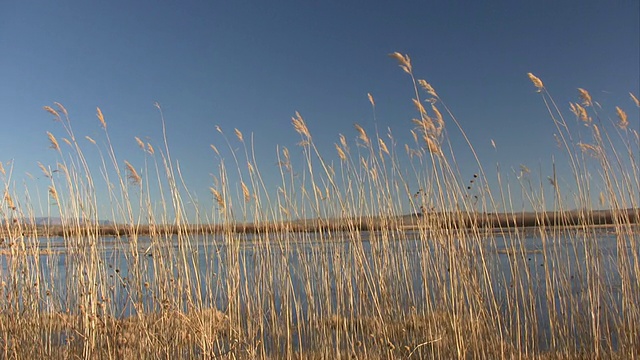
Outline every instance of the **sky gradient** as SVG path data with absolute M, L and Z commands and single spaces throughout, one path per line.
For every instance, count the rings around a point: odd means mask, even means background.
M 629 98 L 629 92 L 639 94 L 640 70 L 640 6 L 638 1 L 588 1 L 482 2 L 434 1 L 371 2 L 243 1 L 190 1 L 180 2 L 124 1 L 92 2 L 64 1 L 2 1 L 0 10 L 0 162 L 12 164 L 13 173 L 7 184 L 20 189 L 24 180 L 44 190 L 49 182 L 41 177 L 37 162 L 54 166 L 58 156 L 49 147 L 46 131 L 62 137 L 62 129 L 42 107 L 59 101 L 68 109 L 77 137 L 104 138 L 95 115 L 97 106 L 102 109 L 121 166 L 125 160 L 141 168 L 145 160 L 134 139 L 135 135 L 157 147 L 162 145 L 162 125 L 155 101 L 162 105 L 172 157 L 178 160 L 187 185 L 206 210 L 211 204 L 212 173 L 217 173 L 217 160 L 209 145 L 220 147 L 227 164 L 232 158 L 215 126 L 219 125 L 230 138 L 237 127 L 247 139 L 253 135 L 261 170 L 267 181 L 277 184 L 276 145 L 287 146 L 294 152 L 299 138 L 291 126 L 291 117 L 299 110 L 324 155 L 336 159 L 334 146 L 340 132 L 353 142 L 357 136 L 352 124 L 358 123 L 371 133 L 375 127 L 392 130 L 401 149 L 410 139 L 411 119 L 417 116 L 411 101 L 413 91 L 410 79 L 387 54 L 397 51 L 411 56 L 416 76 L 431 83 L 466 131 L 481 160 L 490 168 L 499 162 L 503 171 L 515 177 L 520 164 L 546 173 L 551 158 L 561 151 L 555 147 L 554 128 L 541 99 L 526 76 L 529 71 L 538 76 L 567 115 L 569 102 L 577 102 L 577 87 L 587 89 L 602 106 L 605 118 L 615 118 L 615 105 L 627 111 L 633 129 L 639 129 L 638 111 Z M 447 122 L 448 133 L 455 148 L 462 173 L 474 174 L 478 168 L 453 123 Z M 376 125 L 366 94 L 371 93 L 376 102 Z M 88 146 L 86 152 L 89 162 L 97 163 L 99 154 Z

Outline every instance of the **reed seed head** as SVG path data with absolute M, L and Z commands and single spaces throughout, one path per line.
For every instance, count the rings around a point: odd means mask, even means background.
M 314 185 L 314 195 L 316 198 L 323 199 L 323 193 L 321 189 L 315 184 Z
M 590 156 L 597 157 L 600 152 L 598 147 L 591 144 L 587 144 L 581 142 L 576 145 L 581 149 L 581 151 L 590 155 Z
M 106 130 L 107 126 L 107 125 L 102 112 L 100 108 L 98 107 L 96 107 L 97 114 L 98 120 L 99 120 L 102 127 L 102 128 Z
M 535 87 L 538 89 L 537 92 L 541 92 L 544 88 L 544 86 L 541 80 L 537 77 L 531 73 L 528 73 L 527 75 Z
M 58 112 L 51 107 L 49 106 L 44 106 L 43 109 L 55 117 L 54 121 L 60 121 L 60 116 Z
M 134 167 L 127 161 L 125 161 L 125 164 L 127 169 L 128 175 L 128 179 L 130 180 L 133 185 L 140 185 L 142 180 L 140 176 Z
M 242 181 L 241 180 L 241 185 L 243 194 L 245 201 L 245 202 L 249 202 L 251 200 L 251 196 L 248 188 L 244 182 Z
M 15 210 L 16 208 L 12 198 L 8 191 L 8 190 L 5 189 L 4 195 L 4 199 L 8 208 L 12 210 Z
M 634 94 L 630 92 L 629 94 L 632 100 L 638 108 L 639 106 L 640 108 L 640 101 Z
M 412 67 L 411 63 L 410 58 L 407 54 L 403 55 L 402 54 L 398 52 L 394 52 L 394 53 L 389 54 L 389 56 L 397 61 L 398 61 L 400 68 L 404 71 L 409 74 L 412 74 Z
M 57 191 L 54 186 L 49 186 L 48 188 L 48 192 L 50 195 L 53 201 L 57 204 L 59 203 L 59 200 Z
M 144 151 L 145 149 L 145 145 L 143 141 L 139 138 L 138 137 L 134 137 L 138 146 Z
M 346 156 L 344 152 L 340 146 L 339 146 L 336 142 L 335 147 L 338 153 L 338 155 L 341 161 L 346 161 Z
M 438 155 L 442 155 L 442 151 L 439 144 L 437 140 L 429 136 L 424 136 L 423 138 L 427 146 L 427 149 L 433 154 Z
M 426 111 L 424 107 L 421 102 L 417 99 L 412 99 L 413 103 L 416 108 L 420 113 L 422 115 L 426 115 Z
M 38 165 L 41 170 L 43 173 L 45 177 L 49 178 L 51 177 L 51 173 L 50 172 L 42 163 L 38 162 Z
M 588 107 L 593 105 L 591 96 L 588 91 L 584 90 L 586 89 L 578 88 L 579 96 L 580 100 L 581 98 L 582 104 L 583 106 Z
M 571 111 L 575 114 L 577 118 L 583 122 L 588 126 L 589 123 L 591 123 L 591 118 L 589 117 L 587 112 L 585 108 L 579 104 L 575 103 L 570 103 L 570 107 Z
M 66 109 L 62 104 L 58 102 L 54 102 L 54 104 L 59 110 L 61 112 L 67 117 L 68 117 L 68 113 Z
M 370 145 L 370 140 L 367 135 L 364 129 L 358 124 L 354 124 L 354 126 L 356 129 L 359 135 L 358 137 L 364 142 L 366 146 Z
M 212 144 L 210 144 L 210 146 L 214 152 L 218 155 L 220 155 L 220 154 L 216 146 Z
M 221 209 L 224 209 L 225 207 L 225 203 L 223 198 L 219 191 L 218 192 L 215 188 L 211 187 L 210 190 L 215 200 L 218 204 Z
M 388 155 L 390 154 L 388 149 L 384 141 L 380 138 L 379 139 L 379 144 L 380 150 Z
M 343 134 L 339 134 L 339 139 L 343 149 L 346 152 L 344 153 L 349 153 L 349 149 L 348 144 L 346 138 Z
M 617 107 L 616 108 L 617 115 L 619 119 L 618 126 L 623 130 L 627 128 L 629 124 L 628 120 L 627 115 L 621 108 Z
M 295 130 L 300 134 L 304 136 L 308 139 L 312 138 L 311 137 L 310 133 L 304 121 L 304 120 L 298 112 L 296 112 L 294 117 L 292 117 L 292 123 L 294 127 Z
M 241 131 L 236 128 L 234 130 L 236 136 L 240 142 L 244 142 L 243 137 L 243 133 L 242 135 Z
M 59 145 L 57 140 L 53 134 L 49 132 L 47 132 L 47 135 L 51 144 L 50 147 L 51 148 L 55 150 L 60 150 Z
M 369 101 L 374 108 L 375 106 L 375 102 L 372 95 L 369 93 L 367 94 Z
M 427 93 L 436 98 L 438 98 L 438 96 L 435 90 L 426 80 L 420 79 L 419 78 L 418 83 Z

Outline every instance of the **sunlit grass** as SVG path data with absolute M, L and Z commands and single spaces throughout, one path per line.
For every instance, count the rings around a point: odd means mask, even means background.
M 45 198 L 49 215 L 60 218 L 61 224 L 36 225 L 34 204 L 44 202 L 29 189 L 16 190 L 12 170 L 0 165 L 4 188 L 1 204 L 0 349 L 3 358 L 434 358 L 634 358 L 640 350 L 640 257 L 638 230 L 640 188 L 638 156 L 639 137 L 622 106 L 615 109 L 617 119 L 605 119 L 587 91 L 579 88 L 579 100 L 568 109 L 580 124 L 569 123 L 538 77 L 528 74 L 555 126 L 558 143 L 566 154 L 567 164 L 552 163 L 571 169 L 571 193 L 563 194 L 555 176 L 535 182 L 532 176 L 521 176 L 519 186 L 532 212 L 517 207 L 499 169 L 495 175 L 501 190 L 489 192 L 489 174 L 468 139 L 468 148 L 476 158 L 478 173 L 461 175 L 446 131 L 459 131 L 467 138 L 457 119 L 429 83 L 415 77 L 409 57 L 395 52 L 392 56 L 411 80 L 417 117 L 409 124 L 413 143 L 400 146 L 392 134 L 368 133 L 361 125 L 355 125 L 356 144 L 337 134 L 334 152 L 326 154 L 318 148 L 301 113 L 291 119 L 299 138 L 296 150 L 279 146 L 277 193 L 264 181 L 253 144 L 237 128 L 230 139 L 218 128 L 232 155 L 228 160 L 212 145 L 218 165 L 210 190 L 211 204 L 198 208 L 169 149 L 163 124 L 164 143 L 154 145 L 135 139 L 144 155 L 144 165 L 124 158 L 111 146 L 106 116 L 96 109 L 103 137 L 76 137 L 67 110 L 60 104 L 44 108 L 64 130 L 62 138 L 46 131 L 51 150 L 58 154 L 56 164 L 38 164 L 48 182 Z M 98 193 L 107 192 L 112 212 L 101 214 Z M 87 162 L 86 147 L 97 148 L 101 163 Z M 209 219 L 205 224 L 189 224 L 187 212 Z M 305 159 L 302 166 L 294 169 L 293 152 Z M 483 196 L 468 196 L 471 185 L 480 189 Z M 99 225 L 104 218 L 125 220 L 109 225 Z M 375 114 L 375 99 L 368 96 Z

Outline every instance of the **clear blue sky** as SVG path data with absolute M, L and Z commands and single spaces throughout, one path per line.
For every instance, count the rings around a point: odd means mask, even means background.
M 217 161 L 208 144 L 225 147 L 214 126 L 219 125 L 231 138 L 236 127 L 248 138 L 253 132 L 261 170 L 269 181 L 277 178 L 276 145 L 283 145 L 298 153 L 295 143 L 300 139 L 289 124 L 295 110 L 302 114 L 325 156 L 335 158 L 334 144 L 340 132 L 355 141 L 354 122 L 373 132 L 373 119 L 366 93 L 371 93 L 376 100 L 378 129 L 391 128 L 401 144 L 410 139 L 411 119 L 417 115 L 411 103 L 412 91 L 410 80 L 386 54 L 396 51 L 410 54 L 417 77 L 428 80 L 458 118 L 488 169 L 498 161 L 507 173 L 523 164 L 533 169 L 546 166 L 555 152 L 554 129 L 540 98 L 526 76 L 529 71 L 540 77 L 563 110 L 577 98 L 576 87 L 588 89 L 611 117 L 617 104 L 630 115 L 632 129 L 638 129 L 638 109 L 632 106 L 628 93 L 638 94 L 640 78 L 640 6 L 638 1 L 374 1 L 362 2 L 340 1 L 160 1 L 60 1 L 0 1 L 0 162 L 13 162 L 14 173 L 9 185 L 20 189 L 27 172 L 41 178 L 27 182 L 45 188 L 36 162 L 53 165 L 57 157 L 49 147 L 46 131 L 62 136 L 62 130 L 41 107 L 57 101 L 69 109 L 76 135 L 103 139 L 95 113 L 96 105 L 103 110 L 121 166 L 125 159 L 141 169 L 144 161 L 133 136 L 160 146 L 162 137 L 159 114 L 153 105 L 157 100 L 163 107 L 173 158 L 179 160 L 187 184 L 207 210 L 212 200 L 208 191 Z M 446 124 L 454 146 L 461 146 L 458 161 L 464 173 L 478 170 L 451 122 Z M 87 142 L 85 149 L 90 162 L 97 163 L 97 154 Z M 228 165 L 232 160 L 228 151 L 223 154 Z M 497 153 L 490 145 L 491 138 L 497 143 Z

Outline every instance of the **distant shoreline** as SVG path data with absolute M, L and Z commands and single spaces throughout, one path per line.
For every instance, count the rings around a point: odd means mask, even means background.
M 18 222 L 10 224 L 3 224 L 0 234 L 3 238 L 13 234 L 44 236 L 70 236 L 78 233 L 105 236 L 119 236 L 164 234 L 195 233 L 210 234 L 231 232 L 253 234 L 283 231 L 292 232 L 357 231 L 372 231 L 386 229 L 396 229 L 406 231 L 414 231 L 427 228 L 481 229 L 495 231 L 541 227 L 569 229 L 588 226 L 603 228 L 615 226 L 617 222 L 623 224 L 640 224 L 640 208 L 635 209 L 582 211 L 547 212 L 493 213 L 450 212 L 446 213 L 414 214 L 390 217 L 365 217 L 345 219 L 309 219 L 286 222 L 210 224 L 186 224 L 182 225 L 160 224 L 150 225 L 144 224 L 134 225 L 126 224 L 48 225 L 21 224 Z

